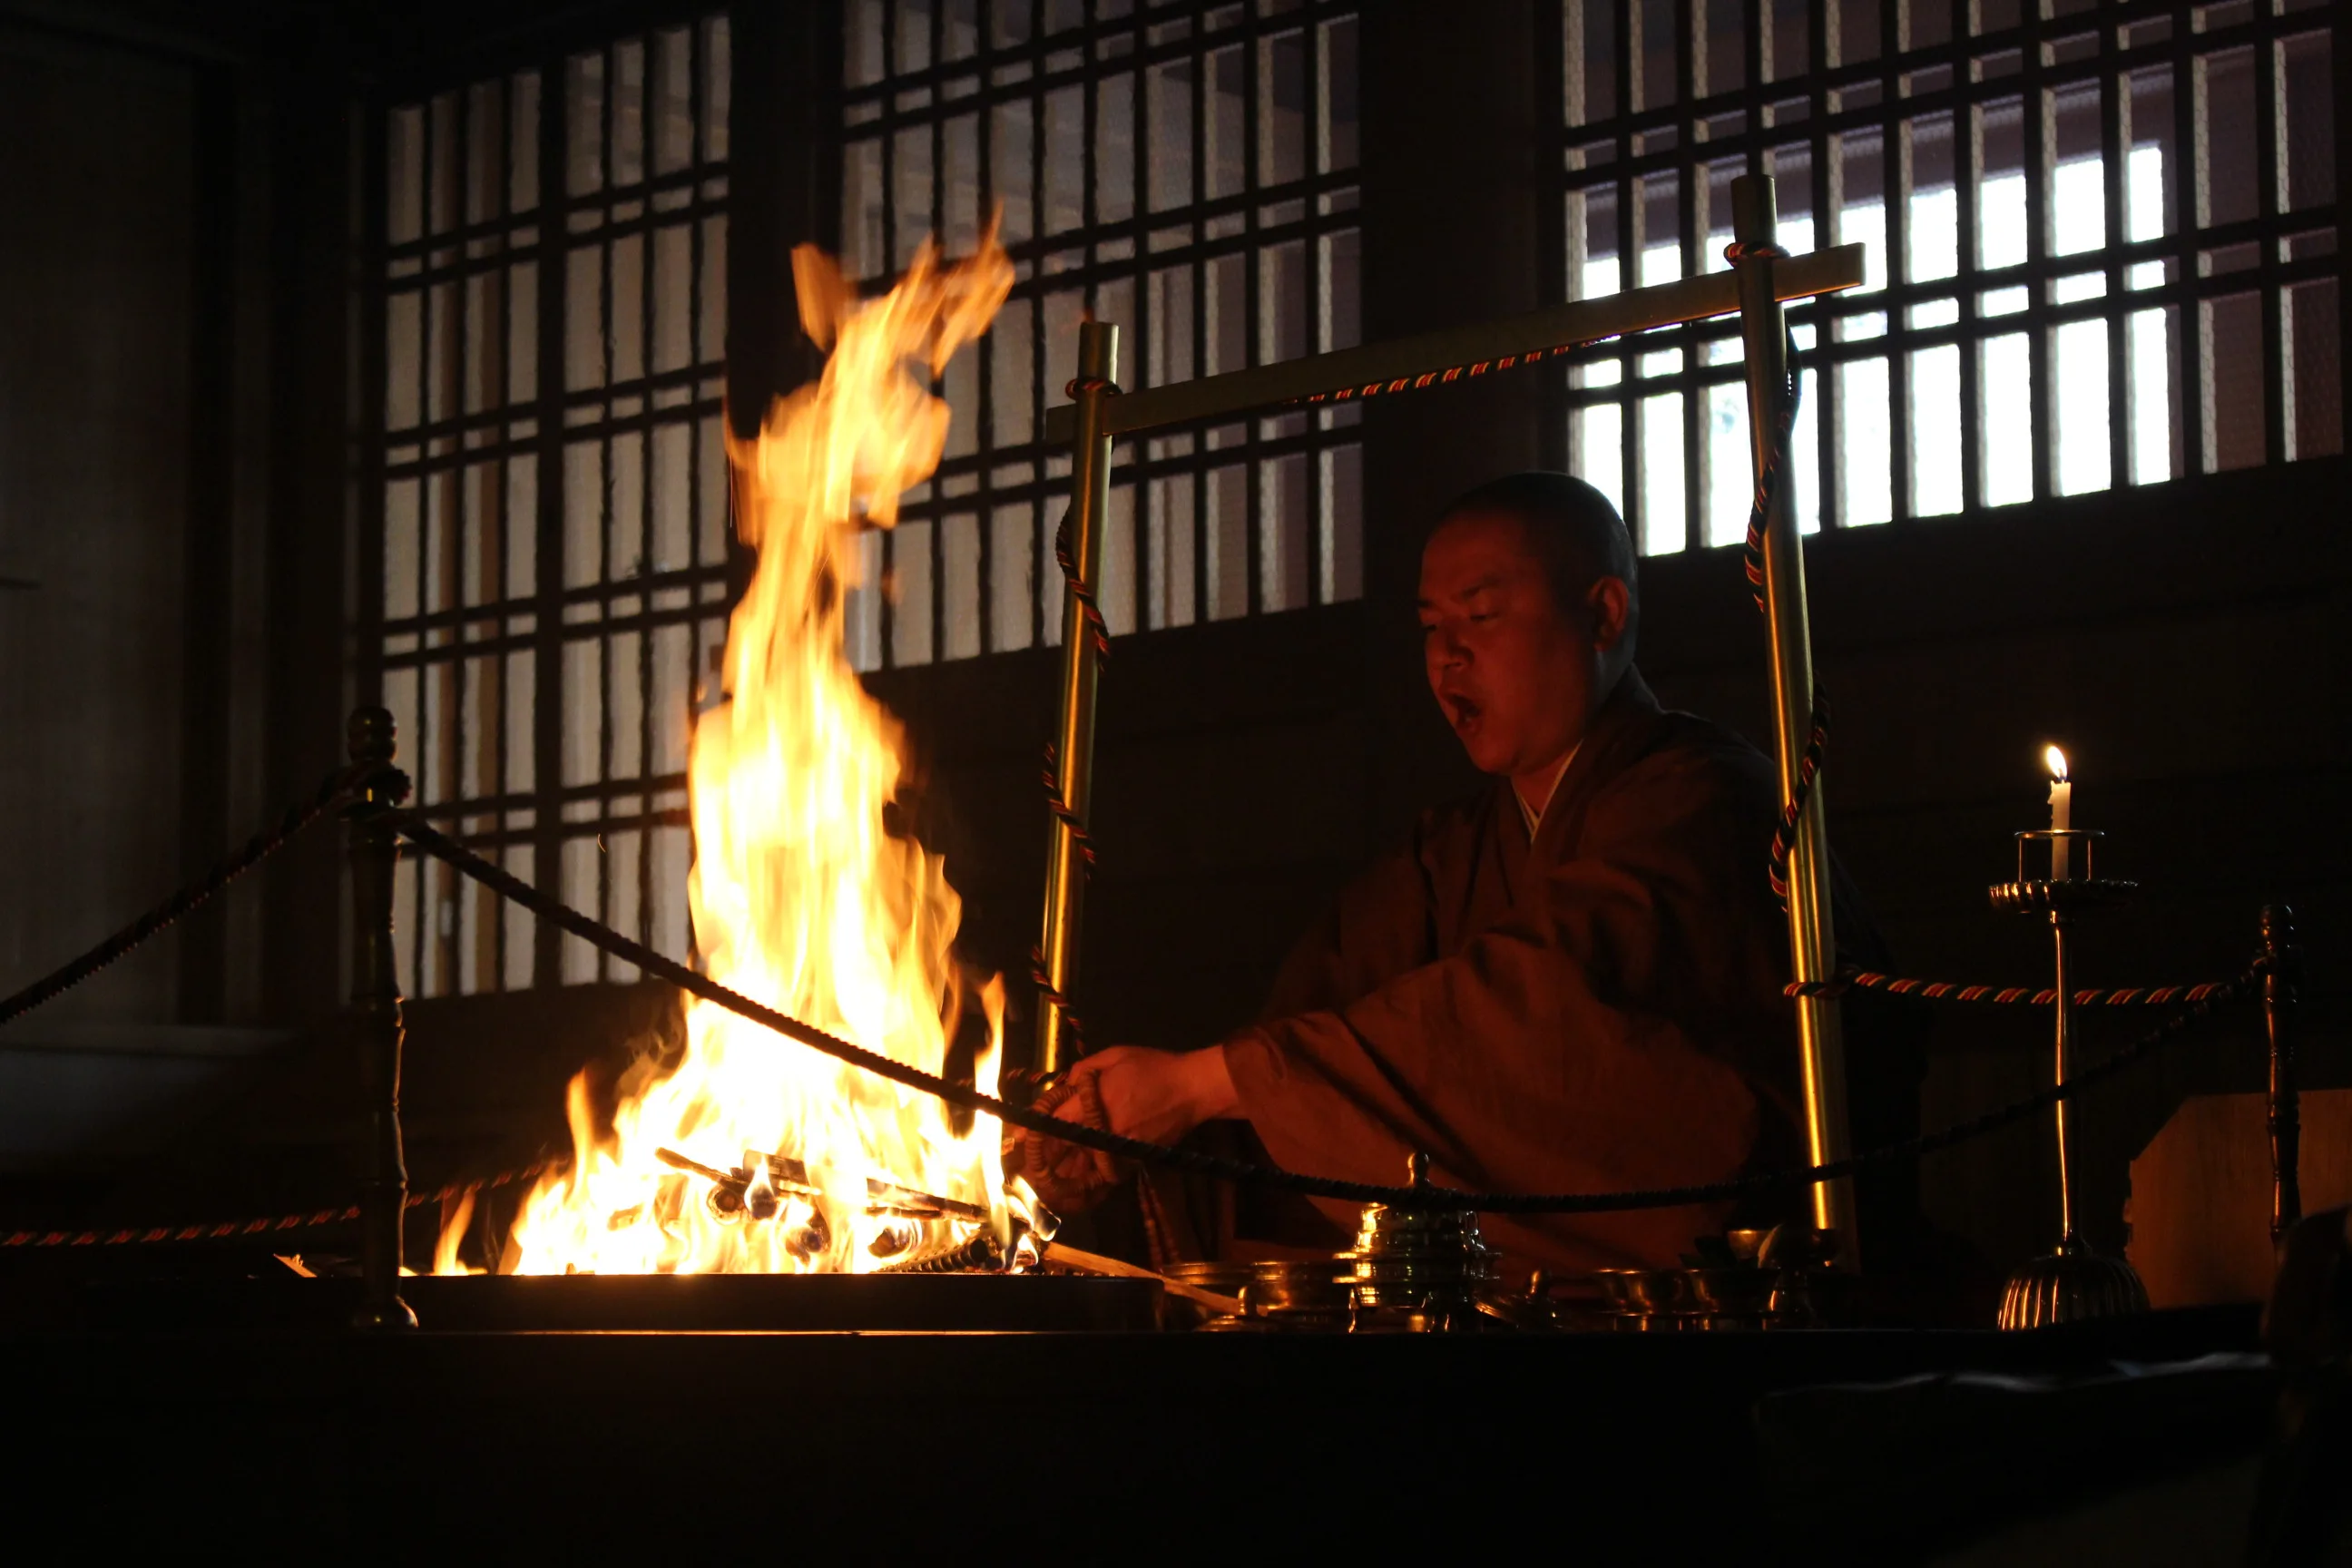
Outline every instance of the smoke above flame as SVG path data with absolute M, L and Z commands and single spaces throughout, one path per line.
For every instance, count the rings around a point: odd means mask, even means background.
M 930 386 L 954 353 L 987 330 L 1014 278 L 992 224 L 973 257 L 948 265 L 929 244 L 886 297 L 862 301 L 825 255 L 803 246 L 793 268 L 805 330 L 830 354 L 820 379 L 773 403 L 756 439 L 730 442 L 740 533 L 759 552 L 756 572 L 730 622 L 723 668 L 727 697 L 696 721 L 688 772 L 696 856 L 688 896 L 700 961 L 713 979 L 812 1024 L 929 1072 L 941 1072 L 968 1004 L 978 1003 L 988 1027 L 976 1087 L 993 1094 L 1003 1024 L 1001 984 L 972 984 L 950 954 L 961 911 L 940 858 L 884 825 L 905 763 L 899 726 L 862 687 L 844 651 L 844 594 L 856 583 L 859 531 L 895 525 L 901 493 L 931 476 L 943 451 L 950 415 Z M 584 1070 L 566 1097 L 574 1158 L 527 1196 L 513 1229 L 510 1267 L 522 1273 L 863 1271 L 924 1261 L 1006 1226 L 997 1122 L 983 1115 L 959 1134 L 943 1103 L 835 1062 L 708 1004 L 688 1000 L 679 1050 L 642 1058 L 622 1077 L 610 1121 L 600 1115 Z M 732 1188 L 680 1165 L 739 1176 Z M 952 1200 L 945 1211 L 909 1194 Z

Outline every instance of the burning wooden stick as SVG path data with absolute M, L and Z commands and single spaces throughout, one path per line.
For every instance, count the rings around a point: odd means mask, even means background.
M 1044 1250 L 1044 1260 L 1086 1273 L 1157 1281 L 1168 1292 L 1223 1314 L 1239 1316 L 1244 1311 L 1244 1303 L 1237 1298 L 1225 1296 L 1175 1280 L 1134 1264 L 1071 1247 L 1059 1242 L 1050 1242 Z
M 877 1206 L 896 1210 L 900 1207 L 929 1210 L 940 1215 L 985 1223 L 991 1216 L 985 1206 L 943 1197 L 870 1176 L 866 1183 L 869 1196 L 881 1201 Z
M 985 1224 L 991 1216 L 986 1206 L 948 1198 L 877 1177 L 867 1177 L 866 1184 L 870 1201 L 866 1213 L 888 1216 L 920 1219 L 950 1217 Z M 745 1168 L 722 1171 L 667 1147 L 656 1150 L 656 1157 L 671 1168 L 711 1181 L 721 1194 L 721 1207 L 740 1206 L 752 1178 Z M 779 1193 L 809 1199 L 823 1198 L 824 1190 L 808 1180 L 803 1163 L 780 1155 L 764 1155 L 771 1186 Z
M 725 1171 L 701 1163 L 676 1151 L 665 1147 L 656 1150 L 656 1156 L 662 1163 L 685 1173 L 700 1175 L 719 1185 L 740 1187 L 748 1182 L 748 1177 L 740 1172 Z

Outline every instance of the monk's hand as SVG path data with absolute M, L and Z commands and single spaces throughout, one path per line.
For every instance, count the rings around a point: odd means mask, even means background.
M 1173 1143 L 1202 1122 L 1237 1113 L 1238 1100 L 1222 1046 L 1184 1052 L 1170 1052 L 1134 1047 L 1113 1047 L 1082 1058 L 1069 1070 L 1069 1082 L 1081 1088 L 1079 1095 L 1055 1108 L 1055 1115 L 1075 1116 L 1079 1099 L 1090 1099 L 1098 1105 L 1110 1131 L 1153 1143 Z
M 1004 1145 L 1005 1174 L 1025 1178 L 1049 1210 L 1065 1216 L 1081 1213 L 1094 1206 L 1126 1178 L 1126 1163 L 1112 1155 L 1025 1128 L 1009 1131 Z M 1063 1121 L 1100 1131 L 1110 1130 L 1099 1096 L 1092 1081 L 1080 1082 L 1066 1075 L 1042 1090 L 1031 1108 Z

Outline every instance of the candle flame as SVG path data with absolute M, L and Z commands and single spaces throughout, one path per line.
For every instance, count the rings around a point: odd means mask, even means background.
M 2058 746 L 2052 744 L 2045 747 L 2045 763 L 2053 779 L 2057 782 L 2066 782 L 2069 777 L 2068 763 L 2065 754 Z

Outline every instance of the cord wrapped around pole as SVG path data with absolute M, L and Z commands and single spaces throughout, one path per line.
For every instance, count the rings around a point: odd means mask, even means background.
M 1773 849 L 1775 890 L 1786 889 L 1794 979 L 1801 984 L 1831 980 L 1836 969 L 1825 817 L 1817 775 L 1826 741 L 1826 713 L 1815 700 L 1802 550 L 1796 527 L 1788 445 L 1796 395 L 1788 362 L 1789 334 L 1771 272 L 1779 257 L 1775 190 L 1771 177 L 1755 174 L 1732 181 L 1735 244 L 1728 255 L 1738 279 L 1757 496 L 1751 525 L 1751 551 L 1769 631 L 1778 757 L 1784 809 Z M 1838 1003 L 1817 994 L 1796 999 L 1809 1155 L 1816 1166 L 1839 1165 L 1849 1149 L 1843 1042 Z M 1817 1184 L 1811 1195 L 1814 1225 L 1837 1236 L 1842 1263 L 1851 1268 L 1859 1257 L 1852 1183 L 1839 1179 Z
M 1045 781 L 1052 808 L 1041 936 L 1032 960 L 1038 1003 L 1035 1067 L 1041 1075 L 1056 1073 L 1082 1051 L 1079 1024 L 1073 1007 L 1086 884 L 1093 856 L 1087 841 L 1093 776 L 1096 697 L 1100 664 L 1108 648 L 1107 627 L 1097 602 L 1112 445 L 1103 421 L 1104 404 L 1117 392 L 1118 328 L 1114 323 L 1087 321 L 1081 325 L 1077 376 L 1068 388 L 1077 406 L 1070 506 L 1056 542 L 1056 560 L 1065 576 L 1060 705 L 1055 742 L 1049 751 Z

